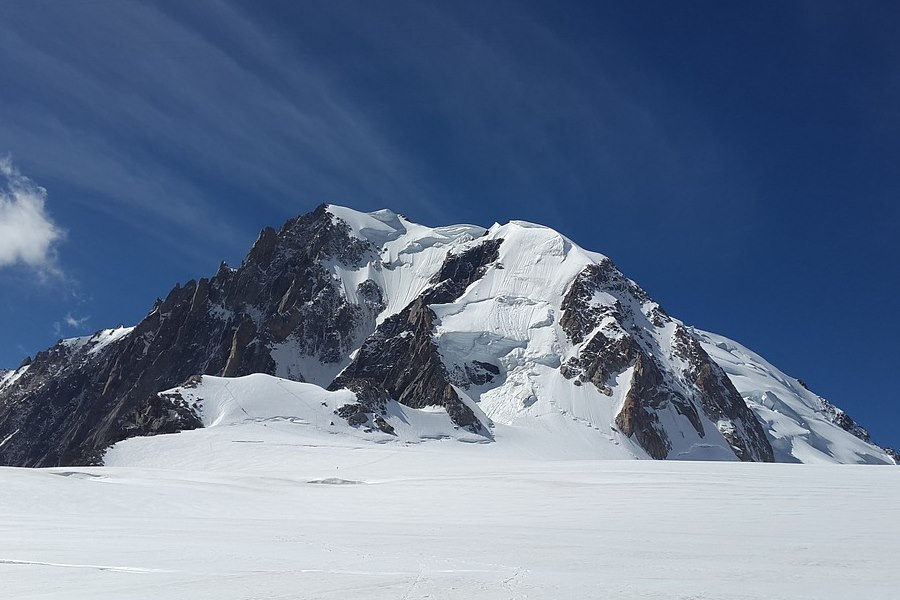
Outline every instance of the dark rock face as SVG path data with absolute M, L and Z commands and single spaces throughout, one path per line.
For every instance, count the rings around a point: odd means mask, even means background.
M 472 362 L 464 366 L 464 371 L 468 381 L 477 386 L 484 385 L 493 382 L 495 377 L 500 374 L 500 369 L 495 365 L 477 360 L 473 360 Z
M 685 361 L 686 367 L 682 374 L 686 381 L 694 386 L 698 392 L 695 397 L 699 400 L 703 411 L 713 422 L 730 422 L 732 426 L 720 430 L 738 458 L 744 461 L 758 461 L 773 462 L 774 453 L 762 427 L 755 415 L 747 406 L 740 394 L 720 366 L 713 361 L 703 349 L 698 341 L 682 325 L 676 325 L 675 332 L 674 355 Z
M 366 406 L 358 403 L 345 405 L 336 410 L 336 414 L 347 421 L 352 426 L 359 426 L 369 422 L 369 415 L 364 408 Z
M 616 426 L 627 436 L 634 437 L 653 459 L 665 459 L 672 448 L 665 431 L 660 424 L 656 412 L 673 398 L 673 393 L 664 386 L 662 375 L 652 359 L 645 358 L 641 353 L 636 355 L 630 389 L 626 395 L 622 409 L 616 417 Z
M 465 291 L 467 287 L 483 276 L 489 264 L 497 261 L 499 254 L 499 248 L 502 243 L 503 239 L 492 239 L 483 242 L 459 254 L 451 254 L 446 257 L 438 273 L 434 275 L 431 281 L 432 286 L 423 293 L 422 297 L 426 304 L 449 303 L 459 298 Z
M 500 375 L 500 369 L 495 365 L 476 360 L 462 364 L 449 367 L 449 376 L 452 384 L 468 391 L 473 386 L 483 386 L 493 382 L 496 377 Z
M 225 306 L 243 311 L 242 321 L 251 321 L 241 339 L 236 339 L 238 352 L 249 348 L 249 356 L 235 372 L 268 372 L 265 357 L 259 358 L 260 351 L 251 346 L 254 339 L 263 348 L 290 340 L 300 355 L 315 357 L 324 363 L 338 363 L 374 328 L 374 318 L 384 307 L 380 289 L 371 281 L 359 284 L 366 301 L 361 305 L 351 304 L 346 301 L 339 287 L 322 264 L 330 259 L 347 267 L 358 267 L 376 258 L 376 249 L 370 244 L 351 236 L 347 225 L 331 216 L 323 205 L 311 213 L 288 221 L 277 233 L 270 228 L 264 229 L 241 268 L 234 272 L 225 296 Z
M 130 430 L 136 432 L 140 435 L 152 435 L 172 433 L 202 427 L 202 423 L 197 415 L 198 407 L 189 405 L 183 398 L 175 394 L 158 393 L 154 396 L 143 406 L 126 417 L 123 427 L 126 433 Z
M 377 414 L 383 412 L 382 398 L 392 398 L 409 407 L 441 406 L 445 408 L 453 423 L 474 433 L 487 434 L 487 430 L 474 413 L 461 399 L 453 387 L 450 375 L 444 365 L 432 337 L 435 315 L 428 305 L 435 303 L 447 303 L 456 300 L 470 284 L 481 277 L 489 264 L 497 260 L 501 240 L 489 240 L 457 255 L 448 256 L 440 270 L 431 281 L 432 285 L 399 313 L 386 319 L 360 348 L 353 361 L 331 385 L 330 389 L 347 388 L 357 392 L 357 396 L 368 396 L 375 401 L 362 401 L 358 412 Z
M 351 236 L 347 225 L 331 216 L 324 205 L 306 215 L 289 220 L 279 231 L 264 229 L 240 268 L 233 270 L 223 264 L 214 277 L 175 287 L 128 335 L 93 354 L 88 348 L 74 349 L 61 343 L 38 355 L 15 382 L 0 389 L 0 440 L 10 437 L 0 448 L 0 465 L 43 466 L 99 463 L 107 446 L 128 437 L 174 431 L 201 426 L 195 415 L 172 399 L 159 396 L 159 392 L 178 385 L 194 374 L 238 376 L 253 373 L 275 374 L 276 364 L 271 351 L 276 344 L 290 340 L 299 354 L 314 357 L 323 363 L 338 363 L 374 329 L 374 318 L 384 307 L 380 289 L 372 282 L 360 283 L 361 304 L 349 304 L 323 263 L 330 260 L 351 268 L 375 259 L 375 249 L 368 243 Z
M 700 413 L 719 425 L 721 433 L 741 460 L 773 461 L 773 453 L 762 427 L 720 367 L 714 363 L 687 329 L 676 323 L 633 282 L 627 280 L 608 259 L 599 264 L 590 265 L 576 278 L 564 298 L 560 325 L 573 344 L 582 344 L 580 352 L 559 367 L 563 375 L 579 384 L 591 382 L 601 393 L 611 396 L 615 378 L 633 366 L 632 374 L 622 407 L 615 419 L 617 427 L 626 435 L 633 438 L 652 457 L 660 460 L 669 456 L 672 445 L 658 418 L 660 411 L 670 408 L 686 419 L 701 438 L 706 436 Z M 680 372 L 664 372 L 656 356 L 666 356 L 659 340 L 672 334 L 669 353 L 685 366 Z M 594 301 L 598 294 L 608 298 L 605 302 Z M 671 327 L 675 334 L 665 333 Z

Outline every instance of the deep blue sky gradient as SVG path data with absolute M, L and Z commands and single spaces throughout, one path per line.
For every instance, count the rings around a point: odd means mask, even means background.
M 0 4 L 0 153 L 9 155 L 22 173 L 47 189 L 47 209 L 67 235 L 57 249 L 60 275 L 46 278 L 22 266 L 0 269 L 0 366 L 12 366 L 57 339 L 139 319 L 175 282 L 212 274 L 221 259 L 237 265 L 263 225 L 275 225 L 324 201 L 366 210 L 390 207 L 426 224 L 528 220 L 552 226 L 587 248 L 605 253 L 677 318 L 741 341 L 851 413 L 883 444 L 900 446 L 897 386 L 900 276 L 900 5 L 894 2 L 463 2 L 173 2 L 7 2 Z M 80 328 L 66 325 L 65 316 L 87 320 Z

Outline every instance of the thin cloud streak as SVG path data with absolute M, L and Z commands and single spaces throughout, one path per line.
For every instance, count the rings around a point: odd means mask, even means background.
M 87 325 L 90 319 L 90 316 L 78 317 L 74 317 L 70 311 L 63 319 L 52 322 L 52 329 L 54 334 L 57 338 L 61 337 L 66 328 L 77 331 L 83 331 L 87 329 Z
M 596 201 L 598 189 L 615 198 L 634 195 L 633 165 L 639 163 L 672 182 L 671 190 L 686 189 L 685 179 L 702 177 L 692 165 L 677 164 L 668 133 L 638 99 L 615 84 L 602 65 L 588 64 L 552 30 L 530 18 L 515 20 L 516 41 L 493 39 L 488 32 L 461 21 L 458 13 L 413 3 L 396 5 L 393 12 L 362 4 L 352 7 L 306 7 L 302 9 L 337 25 L 334 35 L 367 48 L 363 54 L 331 58 L 315 45 L 307 47 L 248 5 L 216 1 L 197 5 L 118 3 L 115 8 L 81 3 L 74 9 L 56 6 L 45 16 L 53 22 L 10 18 L 0 36 L 1 62 L 24 74 L 42 102 L 18 103 L 6 124 L 0 124 L 0 148 L 5 147 L 99 197 L 95 204 L 126 221 L 148 219 L 178 231 L 191 230 L 189 245 L 227 245 L 247 238 L 233 217 L 220 212 L 217 193 L 248 197 L 282 217 L 296 214 L 321 201 L 380 204 L 424 211 L 427 218 L 446 219 L 456 212 L 447 208 L 458 194 L 446 179 L 480 180 L 486 164 L 497 176 L 483 182 L 484 194 L 509 205 L 523 189 L 583 203 Z M 391 65 L 416 92 L 442 139 L 421 140 L 407 136 L 403 113 L 390 113 L 391 85 L 375 86 L 376 98 L 358 88 L 368 63 Z M 702 141 L 695 152 L 705 159 L 722 154 L 712 141 Z M 423 53 L 417 46 L 419 26 L 434 40 Z M 435 158 L 418 157 L 424 143 L 441 145 Z M 667 198 L 654 203 L 682 215 Z M 528 40 L 527 57 L 518 56 L 522 40 Z M 45 29 L 61 32 L 54 40 L 41 34 Z M 103 59 L 111 53 L 121 53 L 120 61 Z M 394 26 L 398 36 L 384 36 Z M 631 139 L 625 148 L 615 140 Z
M 54 27 L 64 29 L 62 43 L 36 37 L 37 23 L 25 23 L 12 30 L 8 24 L 1 37 L 4 60 L 18 71 L 30 74 L 29 84 L 42 91 L 41 98 L 67 98 L 65 105 L 18 104 L 14 114 L 0 130 L 0 139 L 33 162 L 40 163 L 65 180 L 101 195 L 107 202 L 139 212 L 177 228 L 201 228 L 201 236 L 221 240 L 235 237 L 218 213 L 206 180 L 239 186 L 233 193 L 251 195 L 253 200 L 294 213 L 314 201 L 360 196 L 363 191 L 385 198 L 395 196 L 402 187 L 394 175 L 404 168 L 390 158 L 395 152 L 374 133 L 354 107 L 340 103 L 323 78 L 294 57 L 284 68 L 280 90 L 197 33 L 148 5 L 122 3 L 111 16 L 107 7 L 93 15 L 93 5 L 80 5 L 73 14 L 57 15 Z M 91 54 L 115 47 L 127 55 L 112 68 L 97 68 Z M 252 42 L 266 39 L 226 13 Z M 79 22 L 96 38 L 94 44 L 82 44 Z M 43 157 L 57 149 L 61 139 L 64 147 L 55 151 L 72 159 L 48 161 Z M 125 31 L 111 24 L 118 16 L 135 26 Z M 247 44 L 255 52 L 275 52 L 267 44 Z M 267 56 L 254 58 L 265 63 Z

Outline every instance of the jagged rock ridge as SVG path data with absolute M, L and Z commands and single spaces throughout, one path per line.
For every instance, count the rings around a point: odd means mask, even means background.
M 150 435 L 199 426 L 197 417 L 157 395 L 197 374 L 243 375 L 257 372 L 276 374 L 278 347 L 296 341 L 299 352 L 337 370 L 349 351 L 374 328 L 374 316 L 384 307 L 375 289 L 361 282 L 360 291 L 366 302 L 349 304 L 323 265 L 326 260 L 352 266 L 374 259 L 374 247 L 350 235 L 348 226 L 332 217 L 324 205 L 309 214 L 288 221 L 279 231 L 265 228 L 238 270 L 222 265 L 214 277 L 176 286 L 135 328 L 98 351 L 90 351 L 96 337 L 61 342 L 37 356 L 19 378 L 0 389 L 0 439 L 13 435 L 0 449 L 0 463 L 36 467 L 77 463 L 96 464 L 109 444 L 134 435 Z

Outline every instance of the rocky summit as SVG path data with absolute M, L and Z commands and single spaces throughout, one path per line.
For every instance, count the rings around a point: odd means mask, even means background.
M 897 454 L 874 444 L 866 431 L 845 413 L 737 342 L 688 326 L 670 315 L 607 257 L 583 249 L 550 228 L 520 221 L 485 228 L 469 225 L 425 227 L 387 210 L 368 213 L 326 205 L 286 222 L 279 230 L 265 228 L 238 269 L 222 264 L 214 276 L 178 285 L 135 326 L 102 330 L 90 336 L 63 340 L 12 370 L 0 371 L 0 464 L 22 466 L 102 464 L 106 450 L 128 437 L 171 433 L 205 426 L 204 398 L 217 378 L 266 377 L 275 385 L 286 380 L 307 383 L 298 394 L 319 390 L 328 400 L 321 427 L 345 427 L 363 436 L 416 438 L 417 415 L 427 415 L 428 431 L 418 436 L 502 444 L 501 427 L 553 439 L 557 445 L 588 444 L 599 457 L 894 464 Z

